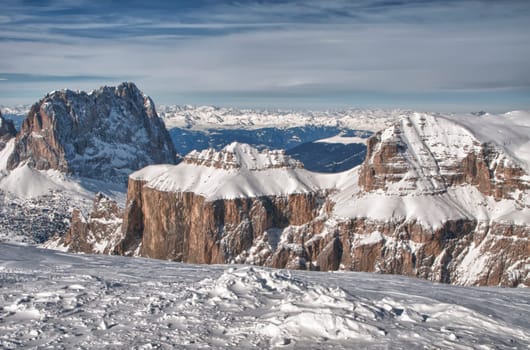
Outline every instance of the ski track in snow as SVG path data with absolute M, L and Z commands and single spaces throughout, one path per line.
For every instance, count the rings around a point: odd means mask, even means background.
M 530 348 L 530 291 L 526 289 L 470 288 L 441 285 L 406 277 L 360 273 L 324 273 L 278 270 L 249 266 L 203 266 L 136 258 L 68 254 L 29 246 L 0 243 L 0 348 L 84 348 L 88 349 L 109 348 L 159 349 L 185 348 L 278 348 L 329 349 L 370 348 L 383 349 L 449 348 L 462 349 L 491 349 Z

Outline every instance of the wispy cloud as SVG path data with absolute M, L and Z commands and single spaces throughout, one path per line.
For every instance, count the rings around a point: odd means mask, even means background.
M 525 1 L 390 1 L 370 0 L 352 1 L 340 0 L 318 1 L 218 1 L 170 2 L 159 0 L 151 1 L 148 6 L 137 0 L 125 2 L 22 1 L 6 0 L 0 18 L 0 73 L 9 80 L 0 86 L 0 95 L 5 98 L 6 89 L 18 89 L 23 96 L 39 96 L 67 82 L 71 88 L 92 88 L 101 83 L 135 79 L 141 88 L 162 103 L 237 103 L 242 100 L 252 104 L 274 103 L 277 98 L 285 103 L 300 104 L 319 99 L 323 104 L 360 104 L 368 100 L 372 105 L 409 103 L 410 107 L 432 105 L 437 95 L 449 105 L 461 104 L 464 109 L 475 103 L 494 103 L 499 109 L 503 100 L 486 98 L 502 89 L 505 102 L 503 108 L 530 106 L 530 79 L 530 5 Z

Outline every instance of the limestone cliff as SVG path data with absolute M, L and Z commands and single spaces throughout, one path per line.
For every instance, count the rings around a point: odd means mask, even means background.
M 294 194 L 283 196 L 267 196 L 251 198 L 242 198 L 208 201 L 202 196 L 189 192 L 165 192 L 143 186 L 139 192 L 129 192 L 127 210 L 123 226 L 125 242 L 141 243 L 140 256 L 197 263 L 226 263 L 234 261 L 235 257 L 251 249 L 254 241 L 265 240 L 272 246 L 276 244 L 273 237 L 267 237 L 275 230 L 280 230 L 293 225 L 300 225 L 311 220 L 318 215 L 319 203 L 323 198 L 316 193 Z M 136 247 L 124 242 L 121 251 L 134 251 Z M 133 186 L 140 184 L 129 184 Z
M 475 138 L 472 132 L 444 118 L 427 115 L 415 115 L 401 119 L 390 128 L 379 132 L 369 140 L 366 159 L 361 168 L 359 184 L 365 191 L 374 191 L 379 189 L 404 195 L 410 192 L 429 194 L 445 192 L 448 187 L 469 184 L 474 186 L 487 196 L 492 196 L 496 199 L 513 199 L 515 190 L 526 191 L 530 186 L 524 169 L 492 142 L 482 142 Z

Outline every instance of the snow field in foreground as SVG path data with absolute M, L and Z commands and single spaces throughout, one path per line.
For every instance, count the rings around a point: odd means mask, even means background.
M 250 266 L 201 266 L 135 258 L 67 254 L 28 246 L 0 244 L 0 348 L 135 348 L 140 349 L 185 347 L 190 348 L 294 348 L 317 349 L 380 348 L 405 349 L 424 348 L 491 349 L 530 348 L 530 291 L 525 289 L 467 288 L 435 284 L 405 277 L 359 273 L 327 273 L 275 270 Z

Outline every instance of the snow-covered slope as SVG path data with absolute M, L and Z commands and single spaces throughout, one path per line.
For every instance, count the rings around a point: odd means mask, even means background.
M 518 164 L 522 166 L 529 175 L 530 173 L 530 111 L 512 111 L 504 114 L 496 115 L 487 113 L 480 115 L 454 115 L 446 116 L 446 118 L 454 122 L 467 128 L 476 138 L 482 142 L 493 142 L 498 147 L 504 150 L 508 155 L 516 160 Z
M 285 155 L 283 151 L 258 150 L 246 144 L 232 143 L 220 151 L 211 149 L 200 152 L 191 152 L 180 165 L 172 166 L 163 165 L 147 167 L 134 173 L 130 177 L 135 180 L 145 181 L 147 187 L 166 192 L 191 192 L 203 196 L 208 200 L 240 198 L 281 195 L 300 193 L 315 192 L 321 189 L 324 182 L 334 182 L 333 176 L 313 173 L 303 169 L 302 164 Z
M 342 188 L 330 198 L 335 204 L 334 214 L 341 218 L 367 218 L 383 221 L 416 221 L 425 227 L 435 229 L 441 228 L 446 221 L 465 219 L 489 222 L 496 222 L 511 223 L 519 225 L 530 225 L 530 215 L 529 196 L 528 192 L 520 192 L 521 200 L 496 200 L 492 197 L 483 194 L 474 185 L 463 185 L 447 188 L 443 192 L 430 194 L 420 193 L 395 193 L 388 194 L 381 190 L 367 193 L 356 184 Z M 351 172 L 351 180 L 358 178 L 355 170 Z
M 530 294 L 528 289 L 469 288 L 441 285 L 404 277 L 345 272 L 341 273 L 310 273 L 251 267 L 217 265 L 199 266 L 152 260 L 105 256 L 73 255 L 22 246 L 0 244 L 0 291 L 0 348 L 136 348 L 140 349 L 163 348 L 290 348 L 317 349 L 385 348 L 406 349 L 436 348 L 453 349 L 522 349 L 530 347 Z
M 82 187 L 80 183 L 68 178 L 66 175 L 56 170 L 39 171 L 32 168 L 27 165 L 23 165 L 9 172 L 6 176 L 0 179 L 0 188 L 22 198 L 33 198 L 48 194 L 55 191 L 60 191 L 72 194 L 87 194 L 90 192 Z

